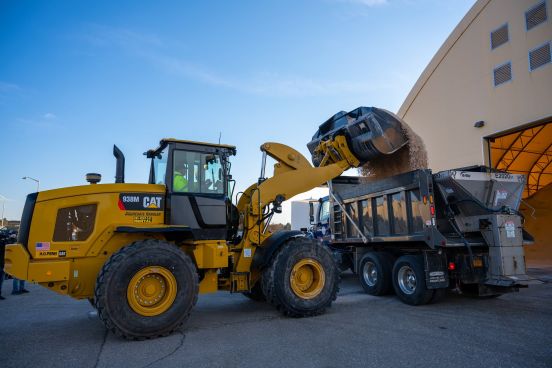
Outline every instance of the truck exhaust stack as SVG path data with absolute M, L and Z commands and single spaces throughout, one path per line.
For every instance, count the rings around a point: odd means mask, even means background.
M 404 124 L 401 119 L 389 111 L 373 107 L 360 107 L 349 112 L 342 111 L 337 113 L 321 125 L 307 146 L 312 156 L 312 161 L 315 166 L 319 166 L 323 157 L 316 150 L 319 144 L 324 141 L 330 140 L 340 135 L 344 136 L 353 155 L 359 160 L 361 165 L 380 156 L 393 154 L 408 143 L 408 138 L 403 129 Z

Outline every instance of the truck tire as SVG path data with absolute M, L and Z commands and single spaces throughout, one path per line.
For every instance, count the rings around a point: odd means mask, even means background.
M 364 255 L 359 264 L 358 272 L 358 276 L 361 284 L 366 293 L 371 295 L 378 296 L 384 295 L 390 293 L 392 289 L 392 270 L 393 264 L 390 255 L 380 252 L 369 252 Z
M 312 240 L 305 238 L 291 238 L 276 253 L 263 273 L 262 280 L 262 289 L 268 301 L 276 307 L 284 315 L 292 317 L 306 317 L 322 314 L 332 303 L 336 299 L 339 283 L 339 272 L 331 251 L 326 247 Z
M 172 244 L 153 239 L 135 242 L 122 248 L 112 255 L 102 268 L 97 278 L 95 290 L 95 303 L 98 315 L 108 330 L 125 339 L 140 340 L 168 335 L 181 327 L 188 318 L 193 307 L 197 301 L 199 287 L 196 268 L 189 256 Z
M 242 294 L 253 301 L 262 302 L 266 301 L 266 298 L 262 290 L 261 281 L 258 281 L 253 287 L 250 292 L 243 292 Z
M 393 267 L 393 286 L 397 296 L 405 303 L 413 306 L 426 304 L 430 301 L 434 294 L 434 290 L 427 289 L 425 279 L 425 275 L 423 257 L 422 255 L 405 255 L 398 258 Z

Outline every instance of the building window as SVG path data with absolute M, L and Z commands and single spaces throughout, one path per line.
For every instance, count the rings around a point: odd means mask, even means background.
M 497 29 L 491 32 L 490 36 L 491 48 L 493 50 L 509 41 L 509 37 L 508 24 L 504 24 L 504 25 Z
M 494 80 L 494 85 L 495 87 L 512 80 L 512 74 L 511 61 L 496 67 L 493 72 Z
M 547 64 L 551 63 L 551 46 L 550 42 L 549 42 L 529 52 L 529 66 L 530 72 L 538 68 Z
M 528 31 L 540 24 L 545 22 L 547 19 L 547 12 L 546 3 L 547 2 L 543 1 L 530 9 L 525 13 L 526 29 Z

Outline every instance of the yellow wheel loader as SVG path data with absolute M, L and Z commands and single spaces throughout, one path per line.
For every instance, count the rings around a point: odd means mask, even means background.
M 331 305 L 338 290 L 339 276 L 332 254 L 317 242 L 296 231 L 269 232 L 268 226 L 273 214 L 280 212 L 283 201 L 332 179 L 351 167 L 357 167 L 372 156 L 391 153 L 407 143 L 397 118 L 382 110 L 361 108 L 348 113 L 339 113 L 324 123 L 310 145 L 316 166 L 312 166 L 306 158 L 294 149 L 278 143 L 266 143 L 261 146 L 263 164 L 259 180 L 243 192 L 236 203 L 232 203 L 234 182 L 230 173 L 230 157 L 236 154 L 236 148 L 229 145 L 205 143 L 163 138 L 158 147 L 144 153 L 151 162 L 148 185 L 124 183 L 124 155 L 114 146 L 114 154 L 117 160 L 116 179 L 114 184 L 98 184 L 101 178 L 99 174 L 87 174 L 90 185 L 63 188 L 29 194 L 24 207 L 18 242 L 6 247 L 5 271 L 15 277 L 37 283 L 56 292 L 80 299 L 89 299 L 108 330 L 127 339 L 143 339 L 166 335 L 183 326 L 200 294 L 224 290 L 241 293 L 255 300 L 267 300 L 285 315 L 298 317 L 318 315 Z M 266 156 L 276 160 L 273 177 L 265 177 Z

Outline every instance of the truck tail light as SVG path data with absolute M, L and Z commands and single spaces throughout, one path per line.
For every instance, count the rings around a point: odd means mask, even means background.
M 435 216 L 435 208 L 432 204 L 432 206 L 430 206 L 430 212 L 432 216 Z
M 454 262 L 449 262 L 448 265 L 448 270 L 450 271 L 454 271 L 456 268 L 456 266 Z

